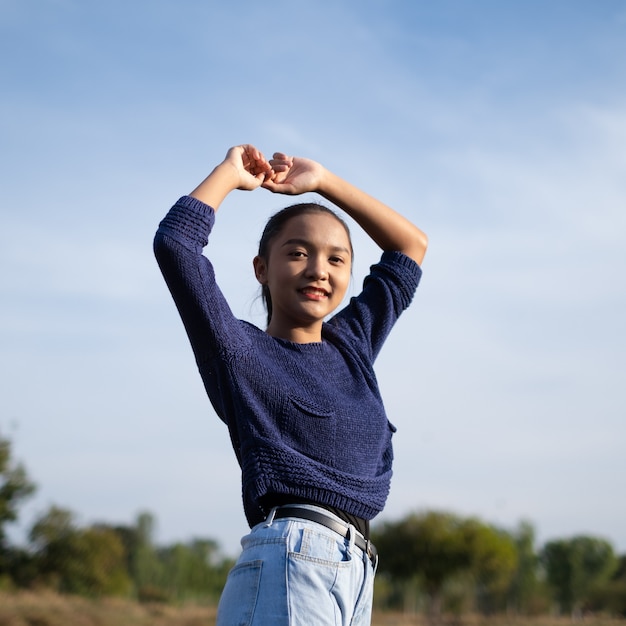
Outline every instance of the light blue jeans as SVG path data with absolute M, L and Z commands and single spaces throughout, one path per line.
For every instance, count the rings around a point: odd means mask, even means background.
M 217 626 L 370 626 L 375 568 L 369 557 L 353 543 L 356 530 L 324 509 L 310 505 L 296 505 L 301 507 L 320 511 L 350 528 L 349 538 L 345 538 L 319 524 L 297 518 L 273 519 L 273 511 L 266 521 L 254 527 L 242 540 L 242 553 L 229 575 L 218 606 Z

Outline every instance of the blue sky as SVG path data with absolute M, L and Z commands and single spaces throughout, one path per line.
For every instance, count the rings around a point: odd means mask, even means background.
M 173 202 L 196 185 L 232 145 L 249 141 L 268 153 L 278 150 L 314 158 L 410 217 L 431 237 L 422 284 L 379 360 L 377 370 L 391 421 L 397 425 L 395 474 L 384 520 L 422 509 L 448 510 L 513 529 L 521 519 L 534 523 L 539 541 L 585 533 L 607 538 L 626 553 L 626 335 L 624 310 L 626 301 L 626 5 L 620 1 L 379 0 L 257 3 L 172 1 L 86 3 L 75 0 L 1 0 L 0 5 L 1 98 L 0 133 L 0 317 L 1 429 L 40 488 L 22 514 L 22 529 L 52 503 L 74 510 L 81 522 L 131 523 L 140 510 L 155 513 L 160 542 L 207 536 L 219 540 L 226 552 L 235 553 L 245 528 L 237 469 L 225 429 L 209 407 L 181 324 L 151 254 L 155 226 Z M 263 325 L 263 315 L 250 263 L 266 216 L 285 204 L 285 198 L 260 191 L 232 195 L 222 207 L 211 245 L 219 280 L 237 315 Z M 356 258 L 353 293 L 379 252 L 354 228 Z

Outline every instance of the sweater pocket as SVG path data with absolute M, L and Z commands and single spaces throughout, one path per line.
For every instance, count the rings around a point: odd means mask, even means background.
M 336 413 L 328 407 L 324 407 L 298 397 L 291 396 L 283 402 L 280 424 L 281 435 L 284 444 L 302 454 L 315 460 L 332 466 L 336 465 Z

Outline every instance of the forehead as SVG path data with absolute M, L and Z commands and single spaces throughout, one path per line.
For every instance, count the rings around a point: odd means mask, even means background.
M 322 246 L 342 247 L 350 250 L 350 239 L 344 226 L 337 218 L 327 213 L 307 213 L 290 218 L 276 238 L 276 242 L 284 243 L 290 240 L 295 239 L 309 242 L 313 245 Z

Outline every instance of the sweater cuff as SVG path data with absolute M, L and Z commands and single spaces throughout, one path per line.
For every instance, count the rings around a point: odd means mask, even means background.
M 194 249 L 204 248 L 208 242 L 208 236 L 211 231 L 215 221 L 215 212 L 213 208 L 197 199 L 190 196 L 182 196 L 174 205 L 160 223 L 158 232 L 171 237 L 187 247 Z
M 385 264 L 390 263 L 399 267 L 401 272 L 407 272 L 408 275 L 412 275 L 415 281 L 415 287 L 417 287 L 422 274 L 421 266 L 413 259 L 401 252 L 397 251 L 383 251 L 380 262 Z

